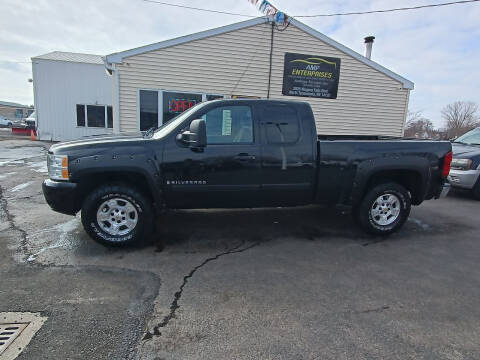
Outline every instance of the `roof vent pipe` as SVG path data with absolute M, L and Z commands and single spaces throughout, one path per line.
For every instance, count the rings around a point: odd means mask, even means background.
M 375 38 L 374 36 L 368 36 L 364 38 L 365 42 L 365 57 L 369 59 L 371 59 L 373 43 Z

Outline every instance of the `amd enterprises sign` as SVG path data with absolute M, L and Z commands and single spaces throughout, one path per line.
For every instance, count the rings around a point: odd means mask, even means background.
M 340 72 L 340 64 L 341 60 L 339 58 L 291 53 L 286 53 L 285 56 L 282 94 L 289 96 L 311 97 L 333 99 L 337 98 L 338 87 Z

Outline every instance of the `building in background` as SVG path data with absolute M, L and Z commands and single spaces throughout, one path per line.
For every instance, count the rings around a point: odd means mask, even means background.
M 311 104 L 315 116 L 318 133 L 324 135 L 358 135 L 403 136 L 410 91 L 415 86 L 412 82 L 300 22 L 294 19 L 284 27 L 274 26 L 265 17 L 250 20 L 105 56 L 59 52 L 54 52 L 32 58 L 34 93 L 38 135 L 41 140 L 63 141 L 93 135 L 117 133 L 137 133 L 160 125 L 199 102 L 219 98 L 264 98 L 307 101 Z M 371 50 L 373 36 L 367 44 Z
M 20 122 L 22 119 L 27 117 L 34 111 L 33 106 L 24 105 L 17 103 L 12 102 L 0 101 L 0 116 L 12 121 L 13 122 Z
M 319 134 L 332 135 L 368 135 L 403 136 L 410 91 L 414 86 L 412 82 L 294 19 L 288 25 L 281 28 L 274 26 L 262 17 L 113 54 L 107 55 L 105 65 L 114 80 L 114 132 L 133 132 L 158 126 L 198 102 L 219 97 L 250 97 L 308 101 L 313 109 Z
M 40 140 L 63 141 L 94 135 L 111 134 L 113 126 L 112 95 L 112 78 L 106 73 L 102 57 L 98 55 L 59 52 L 54 52 L 32 58 L 32 66 L 37 129 L 37 134 Z

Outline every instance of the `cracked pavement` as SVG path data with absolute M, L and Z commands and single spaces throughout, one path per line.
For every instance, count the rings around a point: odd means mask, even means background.
M 44 165 L 46 143 L 7 139 L 0 141 L 0 210 L 1 274 L 0 311 L 30 311 L 43 313 L 49 318 L 19 359 L 68 358 L 124 359 L 384 359 L 480 359 L 480 280 L 479 203 L 459 193 L 413 208 L 411 218 L 402 231 L 383 241 L 366 236 L 357 229 L 348 215 L 329 209 L 318 208 L 170 211 L 160 219 L 159 236 L 168 245 L 162 252 L 157 244 L 141 249 L 108 249 L 91 241 L 83 231 L 78 218 L 52 212 L 43 199 L 40 185 L 46 175 Z

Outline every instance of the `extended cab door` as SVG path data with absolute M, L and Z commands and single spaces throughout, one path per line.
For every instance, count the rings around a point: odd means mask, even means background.
M 301 104 L 274 102 L 265 102 L 260 107 L 259 111 L 262 139 L 262 159 L 261 163 L 262 171 L 261 191 L 264 204 L 270 206 L 300 205 L 311 203 L 313 199 L 315 175 L 316 133 L 314 129 L 314 120 L 310 111 L 305 111 Z
M 162 170 L 164 178 L 164 194 L 168 206 L 175 208 L 230 207 L 244 207 L 255 206 L 259 201 L 258 196 L 260 185 L 260 151 L 258 131 L 258 126 L 254 120 L 253 110 L 248 102 L 240 103 L 232 101 L 209 105 L 205 109 L 201 109 L 191 120 L 195 118 L 205 119 L 207 132 L 207 146 L 199 152 L 173 141 L 168 143 L 165 148 Z

